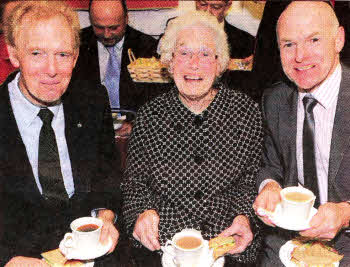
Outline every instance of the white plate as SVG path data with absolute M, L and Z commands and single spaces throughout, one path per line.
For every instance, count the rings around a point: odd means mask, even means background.
M 201 260 L 198 266 L 203 267 L 223 267 L 225 261 L 224 257 L 221 257 L 214 261 L 212 249 L 209 249 L 208 242 L 207 240 L 204 240 L 204 249 L 202 255 Z M 161 258 L 162 266 L 165 267 L 176 267 L 176 266 L 171 255 L 167 253 L 163 253 L 162 260 Z M 168 248 L 171 252 L 174 248 L 170 246 Z
M 267 215 L 270 220 L 277 226 L 288 230 L 297 231 L 302 231 L 310 228 L 310 224 L 309 224 L 313 216 L 317 213 L 317 209 L 313 208 L 311 210 L 310 215 L 308 219 L 302 223 L 296 223 L 290 220 L 283 216 L 282 215 L 281 205 L 279 204 L 278 203 L 274 212 L 271 212 L 261 209 L 258 210 L 258 214 L 261 215 Z
M 82 250 L 78 248 L 68 248 L 63 245 L 63 239 L 60 243 L 59 248 L 63 255 L 64 254 L 67 259 L 88 260 L 90 260 L 95 259 L 104 255 L 108 252 L 111 247 L 113 242 L 111 238 L 109 238 L 109 242 L 105 245 L 102 245 L 100 242 L 99 245 L 95 247 L 92 247 L 88 250 Z
M 293 241 L 288 241 L 281 247 L 279 252 L 279 256 L 283 264 L 287 267 L 298 267 L 296 264 L 291 261 L 291 254 L 293 250 L 296 246 L 291 242 Z M 339 262 L 333 264 L 334 267 L 338 267 L 339 266 Z
M 82 267 L 93 267 L 94 265 L 94 261 L 92 260 L 88 260 L 90 261 L 84 261 Z M 44 259 L 44 258 L 42 259 L 46 262 Z

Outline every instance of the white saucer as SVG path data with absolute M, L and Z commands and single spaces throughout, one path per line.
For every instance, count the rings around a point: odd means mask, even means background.
M 90 260 L 95 259 L 104 255 L 108 252 L 111 247 L 113 243 L 111 238 L 109 238 L 109 242 L 105 245 L 102 245 L 100 242 L 99 245 L 95 247 L 91 247 L 90 249 L 86 250 L 82 250 L 78 248 L 68 248 L 63 245 L 63 239 L 60 243 L 59 248 L 63 255 L 64 254 L 67 259 L 88 260 Z
M 94 265 L 94 261 L 92 260 L 87 261 L 81 262 L 83 263 L 82 267 L 93 267 Z M 43 257 L 42 259 L 46 262 Z
M 214 261 L 213 254 L 212 250 L 209 249 L 208 242 L 207 240 L 204 240 L 204 248 L 200 262 L 197 267 L 223 267 L 225 262 L 225 261 L 224 257 L 221 257 Z M 162 256 L 161 262 L 163 267 L 176 267 L 176 266 L 171 255 L 165 252 L 164 252 Z M 168 248 L 171 252 L 174 250 L 173 247 L 169 246 Z
M 308 219 L 302 223 L 296 223 L 285 217 L 281 214 L 282 210 L 281 209 L 281 205 L 279 204 L 278 203 L 274 212 L 270 212 L 266 210 L 260 209 L 258 210 L 258 214 L 261 215 L 267 215 L 270 220 L 277 226 L 288 230 L 297 231 L 302 231 L 310 228 L 310 224 L 309 224 L 313 216 L 317 213 L 317 209 L 313 208 L 311 210 L 310 215 Z
M 296 246 L 291 242 L 293 241 L 288 241 L 281 247 L 279 252 L 279 256 L 283 264 L 287 267 L 297 267 L 297 265 L 293 262 L 291 260 L 291 254 L 293 250 Z M 338 267 L 339 266 L 339 262 L 333 264 L 334 267 Z

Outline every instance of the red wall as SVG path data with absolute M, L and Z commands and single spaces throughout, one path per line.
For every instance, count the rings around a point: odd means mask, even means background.
M 128 9 L 142 9 L 163 8 L 170 8 L 177 7 L 178 5 L 178 0 L 150 0 L 144 1 L 146 0 L 129 0 L 125 1 L 127 2 Z M 76 9 L 88 9 L 88 6 L 89 0 L 64 0 L 67 1 L 69 5 Z

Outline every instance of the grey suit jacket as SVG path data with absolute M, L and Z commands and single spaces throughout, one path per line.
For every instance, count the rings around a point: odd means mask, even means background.
M 283 187 L 298 185 L 296 153 L 297 104 L 298 93 L 294 84 L 278 83 L 272 88 L 265 91 L 262 101 L 262 106 L 265 134 L 263 153 L 263 165 L 258 177 L 257 186 L 259 186 L 263 180 L 270 178 L 275 180 Z M 350 200 L 350 182 L 349 178 L 350 170 L 350 69 L 342 65 L 342 77 L 333 129 L 329 163 L 328 184 L 328 202 L 340 202 Z M 272 257 L 272 251 L 278 253 L 279 247 L 296 233 L 294 233 L 278 229 L 267 229 L 265 241 L 265 256 Z M 350 237 L 343 230 L 335 239 L 336 248 L 346 255 L 342 262 L 347 262 L 345 266 L 350 266 Z

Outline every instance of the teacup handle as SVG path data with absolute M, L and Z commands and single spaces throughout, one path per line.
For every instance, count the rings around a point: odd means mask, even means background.
M 164 246 L 161 247 L 161 250 L 165 253 L 169 254 L 172 258 L 173 261 L 176 266 L 177 264 L 175 257 L 176 257 L 176 256 L 174 252 L 169 249 L 169 246 L 173 246 L 174 245 L 172 241 L 171 240 L 167 240 Z
M 72 233 L 66 233 L 63 240 L 63 245 L 67 248 L 72 248 L 76 247 L 76 243 L 74 237 Z

